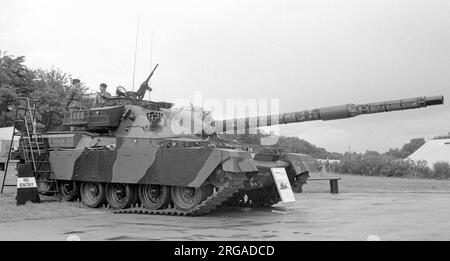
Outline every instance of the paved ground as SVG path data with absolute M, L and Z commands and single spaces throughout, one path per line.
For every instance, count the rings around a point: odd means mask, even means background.
M 305 187 L 305 193 L 296 195 L 295 209 L 283 214 L 276 210 L 283 210 L 283 206 L 279 204 L 276 208 L 260 210 L 236 208 L 222 210 L 204 217 L 188 217 L 156 216 L 125 214 L 112 214 L 105 210 L 97 210 L 83 209 L 84 213 L 74 217 L 56 217 L 45 220 L 10 218 L 0 221 L 0 240 L 65 240 L 70 236 L 76 235 L 82 240 L 366 240 L 369 235 L 376 235 L 382 240 L 450 240 L 450 182 L 421 180 L 345 176 L 340 185 L 342 193 L 333 196 L 327 192 L 329 185 L 325 182 L 312 182 Z M 44 203 L 53 208 L 82 207 L 79 203 Z M 356 185 L 371 183 L 383 185 L 372 190 Z M 401 184 L 413 184 L 408 186 L 396 186 L 400 189 L 392 189 L 397 181 Z

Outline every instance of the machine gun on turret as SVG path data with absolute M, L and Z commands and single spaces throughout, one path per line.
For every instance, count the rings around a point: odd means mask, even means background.
M 149 86 L 149 82 L 155 71 L 159 65 L 158 63 L 154 68 L 150 74 L 146 79 L 140 86 L 138 90 L 135 92 L 131 91 L 127 91 L 124 87 L 120 86 L 117 87 L 116 91 L 116 95 L 119 97 L 123 97 L 128 98 L 139 101 L 142 101 L 145 95 L 146 91 L 152 92 L 152 88 Z
M 159 65 L 160 64 L 157 64 L 152 71 L 145 81 L 141 84 L 137 92 L 136 93 L 136 99 L 138 100 L 142 100 L 144 97 L 146 91 L 152 92 L 152 88 L 149 86 L 149 82 L 155 71 Z

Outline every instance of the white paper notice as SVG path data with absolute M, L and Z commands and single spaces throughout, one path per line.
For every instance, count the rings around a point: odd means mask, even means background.
M 28 177 L 20 178 L 21 177 L 17 178 L 17 188 L 36 188 L 37 186 L 37 185 L 36 181 L 34 177 Z
M 271 168 L 272 175 L 276 184 L 281 200 L 285 203 L 288 203 L 295 202 L 295 197 L 293 192 L 286 172 L 284 168 Z

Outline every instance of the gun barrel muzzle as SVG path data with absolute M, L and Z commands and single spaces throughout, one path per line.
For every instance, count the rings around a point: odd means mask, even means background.
M 426 97 L 425 102 L 425 103 L 427 106 L 438 105 L 444 104 L 444 97 L 442 96 L 433 96 L 431 97 Z

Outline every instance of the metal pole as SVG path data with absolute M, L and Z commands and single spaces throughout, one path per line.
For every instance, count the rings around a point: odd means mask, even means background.
M 138 43 L 139 31 L 139 26 L 140 18 L 138 13 L 137 24 L 136 39 L 135 44 L 135 48 L 134 61 L 133 76 L 132 87 L 132 91 L 134 91 L 135 75 L 136 66 L 137 54 Z

